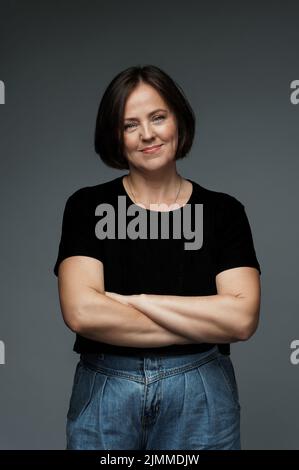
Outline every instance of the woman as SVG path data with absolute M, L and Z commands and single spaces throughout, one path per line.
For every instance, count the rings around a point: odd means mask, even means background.
M 176 161 L 186 156 L 193 143 L 195 118 L 189 103 L 177 84 L 161 69 L 151 65 L 143 67 L 129 67 L 114 78 L 103 95 L 98 112 L 95 135 L 95 149 L 105 163 L 114 168 L 130 170 L 127 174 L 101 184 L 78 189 L 67 200 L 64 212 L 60 245 L 54 272 L 58 277 L 61 309 L 65 323 L 77 335 L 73 350 L 81 355 L 76 368 L 67 420 L 67 449 L 162 449 L 240 449 L 240 407 L 237 384 L 230 356 L 230 343 L 249 339 L 257 328 L 260 303 L 260 268 L 255 252 L 250 226 L 242 203 L 229 194 L 210 190 L 179 174 L 176 168 Z

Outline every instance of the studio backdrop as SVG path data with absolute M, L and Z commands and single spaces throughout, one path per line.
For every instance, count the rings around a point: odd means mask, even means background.
M 251 227 L 256 254 L 260 264 L 262 294 L 258 329 L 250 340 L 231 343 L 231 355 L 240 389 L 242 449 L 299 449 L 298 395 L 299 391 L 298 243 L 299 235 L 298 208 L 299 79 L 298 58 L 298 3 L 294 1 L 188 1 L 140 2 L 1 0 L 0 5 L 0 131 L 1 179 L 1 306 L 0 323 L 0 449 L 65 449 L 65 422 L 78 354 L 73 351 L 74 334 L 64 323 L 60 309 L 57 279 L 53 271 L 60 239 L 62 218 L 66 199 L 79 188 L 100 184 L 121 176 L 127 172 L 106 166 L 94 150 L 94 129 L 99 102 L 110 80 L 119 72 L 130 66 L 152 64 L 164 70 L 182 87 L 196 115 L 195 139 L 189 155 L 176 163 L 180 174 L 197 182 L 206 188 L 230 194 L 243 203 Z

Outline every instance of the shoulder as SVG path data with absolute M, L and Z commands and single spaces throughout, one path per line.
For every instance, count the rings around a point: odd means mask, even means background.
M 119 179 L 120 178 L 116 178 L 96 185 L 86 186 L 77 189 L 73 192 L 67 197 L 67 203 L 76 204 L 91 204 L 105 200 L 108 200 L 115 195 L 115 191 L 116 185 Z
M 235 196 L 230 193 L 226 192 L 218 191 L 205 187 L 194 181 L 190 180 L 192 182 L 194 189 L 194 199 L 199 202 L 201 201 L 210 205 L 216 210 L 227 210 L 235 208 L 240 208 L 238 209 L 244 208 L 243 203 Z

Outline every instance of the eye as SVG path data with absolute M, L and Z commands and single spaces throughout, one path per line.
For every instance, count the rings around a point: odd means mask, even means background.
M 125 131 L 127 129 L 130 129 L 137 125 L 135 123 L 131 123 L 129 124 L 125 124 L 124 127 Z M 158 121 L 165 119 L 165 116 L 163 115 L 158 115 L 153 118 L 154 121 Z
M 156 120 L 165 119 L 165 116 L 161 115 L 157 116 L 155 116 L 154 118 L 155 122 Z
M 130 127 L 134 126 L 133 122 L 132 124 L 126 124 L 124 127 L 125 131 L 127 128 L 132 128 Z

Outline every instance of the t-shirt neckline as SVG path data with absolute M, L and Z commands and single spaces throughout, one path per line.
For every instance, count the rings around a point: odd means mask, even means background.
M 123 178 L 128 175 L 123 175 L 118 178 L 117 177 L 118 181 L 120 187 L 121 193 L 126 196 L 130 203 L 136 206 L 142 210 L 144 210 L 148 213 L 154 212 L 155 213 L 165 213 L 173 212 L 181 210 L 186 206 L 192 202 L 193 200 L 195 189 L 195 183 L 191 180 L 188 178 L 184 178 L 192 184 L 192 191 L 186 203 L 182 206 L 178 208 L 170 210 L 171 211 L 160 211 L 147 209 L 140 206 L 133 201 L 127 192 L 125 188 L 123 182 Z

